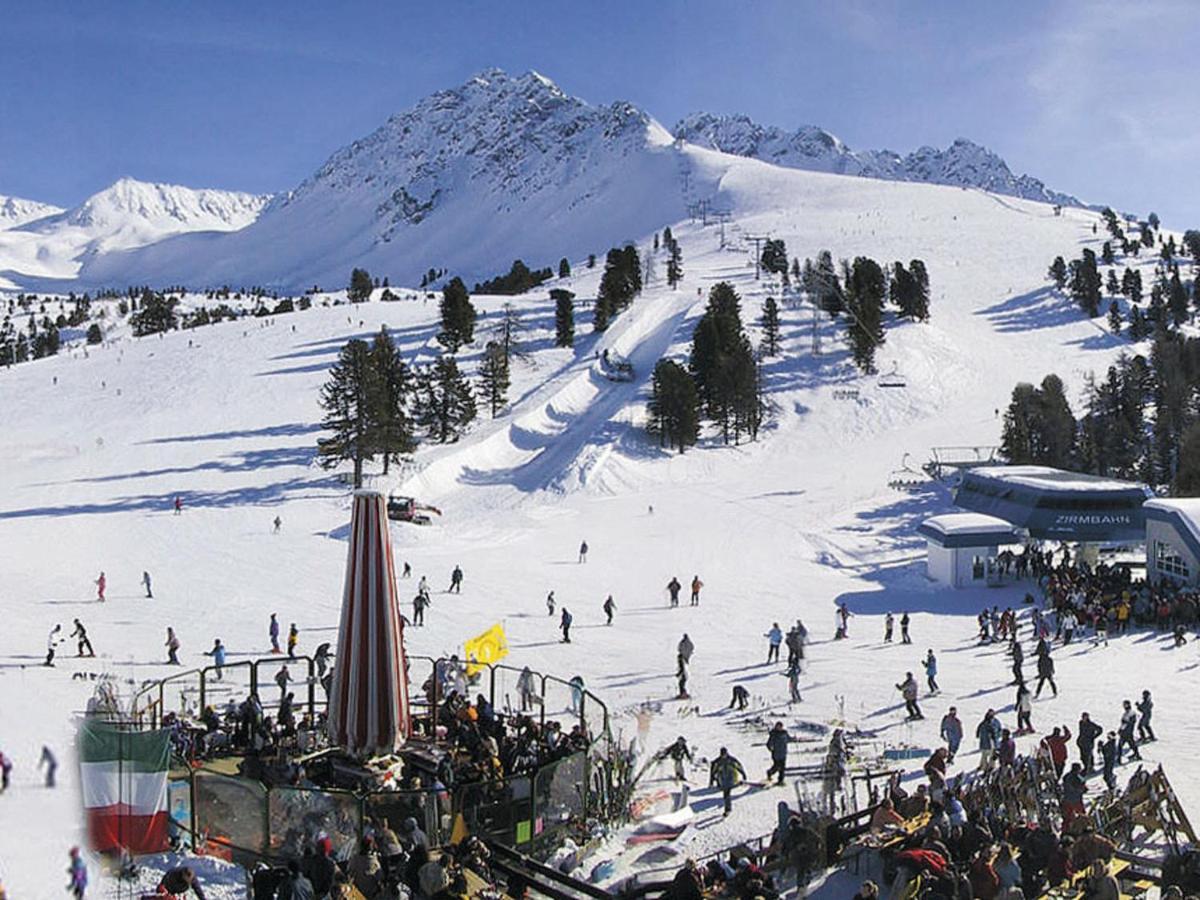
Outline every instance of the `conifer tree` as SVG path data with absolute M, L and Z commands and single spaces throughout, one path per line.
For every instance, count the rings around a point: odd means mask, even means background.
M 571 274 L 571 270 L 569 260 L 564 256 L 560 261 L 558 268 L 558 278 L 568 278 Z
M 1166 295 L 1167 305 L 1173 322 L 1177 327 L 1187 321 L 1189 313 L 1189 305 L 1187 292 L 1181 281 L 1177 268 L 1175 268 L 1167 284 Z
M 1049 269 L 1048 275 L 1055 284 L 1056 288 L 1061 290 L 1065 287 L 1068 277 L 1068 272 L 1066 264 L 1062 256 L 1056 256 Z
M 1095 254 L 1091 249 L 1084 249 L 1081 259 L 1072 261 L 1070 265 L 1070 288 L 1071 294 L 1090 319 L 1099 315 L 1099 305 L 1101 297 L 1101 277 L 1098 271 Z
M 1200 423 L 1194 423 L 1184 432 L 1181 442 L 1178 467 L 1175 472 L 1172 484 L 1172 494 L 1181 497 L 1193 497 L 1200 496 Z
M 452 353 L 456 352 L 462 345 L 469 344 L 474 340 L 474 331 L 477 313 L 465 285 L 457 275 L 443 287 L 440 309 L 442 331 L 437 336 L 438 341 Z
M 480 367 L 480 396 L 489 405 L 491 416 L 494 418 L 507 401 L 507 392 L 510 385 L 509 360 L 501 344 L 495 341 L 489 341 L 485 348 Z
M 409 372 L 387 328 L 383 326 L 374 339 L 370 349 L 370 378 L 369 387 L 371 442 L 374 450 L 383 456 L 383 474 L 388 475 L 391 461 L 398 461 L 401 456 L 412 452 L 417 448 L 412 425 L 406 410 L 413 388 Z
M 103 340 L 103 333 L 98 323 L 93 322 L 89 327 L 86 334 L 86 342 L 91 345 L 100 344 Z
M 786 274 L 788 263 L 785 242 L 781 239 L 767 239 L 764 244 L 760 261 L 764 270 L 773 274 Z
M 573 293 L 562 289 L 552 289 L 549 296 L 555 301 L 555 345 L 559 347 L 572 347 L 574 342 L 574 320 Z
M 863 373 L 870 374 L 875 371 L 874 362 L 876 350 L 885 340 L 882 322 L 883 302 L 886 291 L 886 281 L 882 270 L 875 261 L 865 257 L 857 257 L 849 268 L 846 280 L 846 309 L 849 316 L 848 333 L 852 356 L 856 365 Z
M 525 359 L 529 356 L 522 348 L 520 343 L 521 337 L 527 330 L 518 310 L 512 303 L 506 302 L 502 307 L 500 320 L 496 328 L 496 333 L 500 347 L 505 359 L 505 365 L 510 366 L 512 358 Z
M 1110 241 L 1105 241 L 1102 246 L 1101 259 L 1104 265 L 1110 266 L 1114 264 L 1115 260 L 1115 256 L 1113 252 L 1112 246 Z
M 740 298 L 728 282 L 720 282 L 712 287 L 705 312 L 694 330 L 689 365 L 706 415 L 720 427 L 724 441 L 737 440 L 744 431 L 755 437 L 762 419 L 761 386 L 759 372 L 749 340 L 743 329 L 740 314 Z
M 329 379 L 321 389 L 319 402 L 325 413 L 321 428 L 331 434 L 318 440 L 318 461 L 323 468 L 333 468 L 343 461 L 353 461 L 353 487 L 361 489 L 364 461 L 372 458 L 371 385 L 372 380 L 370 352 L 365 341 L 354 339 L 344 346 L 330 372 Z
M 353 268 L 347 293 L 350 303 L 359 303 L 369 300 L 373 289 L 374 283 L 368 271 L 361 268 Z
M 1108 321 L 1109 327 L 1112 333 L 1119 336 L 1121 333 L 1123 321 L 1119 306 L 1116 300 L 1111 300 L 1108 311 Z
M 683 277 L 682 254 L 678 242 L 673 239 L 667 244 L 668 250 L 667 277 L 668 284 L 674 290 Z
M 1121 293 L 1121 286 L 1113 269 L 1110 269 L 1107 274 L 1106 291 L 1109 295 L 1116 295 Z
M 476 403 L 470 385 L 460 372 L 453 356 L 440 356 L 434 364 L 422 372 L 418 380 L 418 402 L 416 414 L 417 421 L 433 439 L 440 443 L 456 441 L 464 432 L 467 426 L 477 415 Z
M 911 315 L 914 320 L 924 322 L 930 318 L 930 285 L 929 276 L 924 262 L 919 259 L 912 259 L 909 265 L 909 271 L 915 283 L 915 291 Z
M 768 296 L 763 304 L 761 324 L 763 331 L 763 353 L 768 356 L 775 356 L 779 353 L 780 323 L 778 305 L 773 297 Z
M 1149 334 L 1149 328 L 1140 307 L 1135 305 L 1131 307 L 1130 313 L 1129 336 L 1132 341 L 1137 342 L 1145 339 Z
M 700 420 L 699 400 L 695 383 L 686 370 L 674 361 L 663 359 L 658 362 L 653 372 L 651 386 L 651 395 L 648 405 L 649 418 L 648 429 L 650 433 L 659 437 L 660 446 L 673 447 L 681 453 L 698 441 Z

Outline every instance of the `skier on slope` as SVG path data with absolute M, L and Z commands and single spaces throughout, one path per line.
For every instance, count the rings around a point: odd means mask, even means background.
M 562 632 L 562 637 L 561 642 L 566 643 L 571 642 L 569 633 L 573 618 L 567 607 L 561 607 L 560 628 Z
M 724 808 L 723 816 L 727 817 L 732 810 L 731 791 L 739 782 L 746 780 L 746 773 L 740 761 L 729 754 L 727 748 L 721 747 L 717 758 L 711 763 L 709 785 L 721 788 Z
M 694 575 L 691 584 L 691 589 L 690 606 L 698 606 L 700 603 L 700 595 L 703 584 L 698 575 Z
M 1153 708 L 1153 703 L 1149 690 L 1143 690 L 1141 700 L 1134 705 L 1140 714 L 1137 726 L 1137 733 L 1140 742 L 1154 742 L 1156 738 L 1151 727 L 1151 719 Z
M 1135 760 L 1141 760 L 1141 756 L 1135 737 L 1135 730 L 1138 717 L 1129 700 L 1124 700 L 1123 705 L 1123 712 L 1120 720 L 1119 737 L 1117 749 L 1117 764 L 1120 764 L 1123 747 L 1128 746 Z
M 171 626 L 167 626 L 167 639 L 165 643 L 169 655 L 168 664 L 179 665 L 181 664 L 178 658 L 178 652 L 180 648 L 180 642 Z
M 57 645 L 65 639 L 61 635 L 62 628 L 61 624 L 56 624 L 50 631 L 47 638 L 47 654 L 44 665 L 48 667 L 53 667 L 56 650 Z
M 297 626 L 294 622 L 290 624 L 287 640 L 287 655 L 289 659 L 295 659 L 295 653 L 298 643 L 298 630 Z
M 677 654 L 681 657 L 689 664 L 695 649 L 694 645 L 687 633 L 684 633 L 680 641 L 677 646 Z
M 554 591 L 551 589 L 546 598 L 546 604 L 548 611 L 548 615 L 552 617 L 555 615 L 555 602 Z
M 0 751 L 0 793 L 6 791 L 10 785 L 11 775 L 13 764 L 11 759 Z
M 148 571 L 143 571 L 142 583 L 146 591 L 146 598 L 151 599 L 153 598 L 151 577 Z
M 55 755 L 48 746 L 43 745 L 41 756 L 39 760 L 38 767 L 40 770 L 44 765 L 46 770 L 45 781 L 46 788 L 52 788 L 56 786 L 56 772 L 59 765 Z
M 901 691 L 904 701 L 909 720 L 916 720 L 925 718 L 919 708 L 917 701 L 919 690 L 916 680 L 911 672 L 907 672 L 905 680 L 895 685 L 896 689 Z
M 765 635 L 768 639 L 768 650 L 767 663 L 778 662 L 779 658 L 780 646 L 783 641 L 783 634 L 779 627 L 778 623 L 773 623 L 771 628 Z
M 94 650 L 88 637 L 86 629 L 77 617 L 73 621 L 75 627 L 69 637 L 77 639 L 77 657 L 84 657 L 86 647 L 86 656 L 91 657 L 95 656 Z
M 281 699 L 287 692 L 287 685 L 293 682 L 294 680 L 289 671 L 286 662 L 275 675 L 274 680 L 281 690 Z
M 948 753 L 947 762 L 952 763 L 957 753 L 963 737 L 963 727 L 961 722 L 958 718 L 956 708 L 952 706 L 941 720 L 939 734 L 946 741 Z
M 457 564 L 452 572 L 450 585 L 447 592 L 461 593 L 461 587 L 464 575 L 460 566 Z
M 938 669 L 938 665 L 934 652 L 931 648 L 927 650 L 927 655 L 922 663 L 926 674 L 928 688 L 931 694 L 936 694 L 940 692 L 936 679 Z
M 71 847 L 70 852 L 70 862 L 67 870 L 70 880 L 66 888 L 73 896 L 77 900 L 84 898 L 88 883 L 88 873 L 86 864 L 82 859 L 79 847 Z
M 269 636 L 271 644 L 271 653 L 281 655 L 282 651 L 279 640 L 280 634 L 280 627 L 278 622 L 276 613 L 270 613 Z
M 765 779 L 769 782 L 773 774 L 778 773 L 778 784 L 783 786 L 787 760 L 788 748 L 791 737 L 785 729 L 782 721 L 777 721 L 768 735 L 766 744 L 772 760 L 772 764 L 768 771 Z
M 427 580 L 427 578 L 423 575 L 420 579 L 418 586 L 418 593 L 428 595 L 429 591 Z
M 661 760 L 668 757 L 672 759 L 674 767 L 674 777 L 676 781 L 687 781 L 684 766 L 684 761 L 693 762 L 693 755 L 684 737 L 680 736 L 672 744 L 665 748 L 656 755 L 657 759 Z
M 676 577 L 672 577 L 666 586 L 669 596 L 669 603 L 670 607 L 678 607 L 678 602 L 679 594 L 681 590 L 682 586 Z
M 836 615 L 838 628 L 835 634 L 835 639 L 844 639 L 848 637 L 848 618 L 854 615 L 848 610 L 847 603 L 843 602 L 838 605 Z
M 885 614 L 884 631 L 884 642 L 889 643 L 893 641 L 894 617 L 890 611 Z
M 616 608 L 616 605 L 611 594 L 609 594 L 602 607 L 606 617 L 606 625 L 611 625 L 613 620 L 613 614 Z
M 1086 775 L 1092 775 L 1095 770 L 1095 748 L 1096 740 L 1103 735 L 1103 728 L 1090 719 L 1089 713 L 1085 711 L 1081 715 L 1077 728 L 1076 743 L 1084 769 Z
M 900 620 L 901 636 L 901 641 L 904 645 L 913 643 L 909 634 L 910 616 L 906 610 L 902 615 Z
M 581 542 L 579 550 L 578 562 L 581 564 L 586 563 L 587 559 L 588 549 L 589 549 L 586 540 Z
M 325 675 L 329 660 L 332 656 L 330 649 L 330 642 L 322 642 L 316 649 L 313 660 L 317 670 L 317 679 L 322 680 Z
M 219 638 L 215 638 L 213 647 L 210 651 L 206 651 L 204 655 L 212 657 L 216 671 L 215 678 L 220 681 L 223 677 L 223 670 L 226 660 L 226 649 Z
M 797 660 L 789 665 L 785 673 L 788 679 L 789 695 L 789 703 L 798 703 L 802 702 L 802 697 L 799 690 L 800 666 L 799 660 Z
M 678 692 L 677 699 L 691 699 L 687 691 L 687 686 L 689 671 L 688 661 L 682 653 L 677 654 L 677 668 L 676 675 L 678 683 Z
M 107 583 L 105 572 L 101 571 L 98 578 L 94 582 L 97 588 L 97 598 L 99 602 L 105 602 L 106 599 L 105 594 Z
M 429 597 L 426 593 L 418 592 L 413 601 L 413 625 L 416 627 L 423 627 L 425 609 L 432 604 Z

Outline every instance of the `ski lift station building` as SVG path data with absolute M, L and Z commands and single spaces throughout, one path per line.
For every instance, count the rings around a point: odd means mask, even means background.
M 967 512 L 934 516 L 917 529 L 929 541 L 928 572 L 931 578 L 958 587 L 995 583 L 996 558 L 1001 547 L 1022 542 L 1026 538 L 1079 543 L 1093 556 L 1100 546 L 1148 542 L 1146 501 L 1154 496 L 1148 487 L 1135 483 L 1041 466 L 983 466 L 963 471 L 954 504 Z M 1193 573 L 1200 562 L 1200 530 L 1191 534 L 1197 550 Z
M 1145 504 L 1146 532 L 1147 578 L 1155 584 L 1162 578 L 1195 587 L 1200 583 L 1200 498 L 1152 499 Z

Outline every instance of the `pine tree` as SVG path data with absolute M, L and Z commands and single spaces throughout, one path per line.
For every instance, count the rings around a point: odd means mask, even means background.
M 672 289 L 675 289 L 683 277 L 682 256 L 681 250 L 677 241 L 671 239 L 667 245 L 668 249 L 667 278 L 668 283 Z
M 760 379 L 750 342 L 743 329 L 740 314 L 740 298 L 729 283 L 721 282 L 711 288 L 707 308 L 694 330 L 689 365 L 706 415 L 721 428 L 724 441 L 737 440 L 744 431 L 755 437 L 762 419 Z
M 848 335 L 855 364 L 866 374 L 875 372 L 874 361 L 876 350 L 885 340 L 882 322 L 883 302 L 886 291 L 886 281 L 883 271 L 875 261 L 865 257 L 857 257 L 850 268 L 846 283 L 846 308 L 850 318 L 848 325 Z
M 494 418 L 507 401 L 507 392 L 510 385 L 509 360 L 501 344 L 490 340 L 485 348 L 480 367 L 480 395 L 489 406 L 491 415 Z
M 1099 315 L 1101 277 L 1098 271 L 1095 254 L 1091 249 L 1084 249 L 1081 259 L 1072 261 L 1070 265 L 1070 288 L 1071 294 L 1090 319 Z
M 764 244 L 760 261 L 764 270 L 773 274 L 783 274 L 787 272 L 788 262 L 785 243 L 782 239 L 767 239 Z
M 1116 295 L 1121 293 L 1121 285 L 1116 276 L 1115 270 L 1111 269 L 1107 273 L 1106 292 L 1110 295 Z
M 469 344 L 474 340 L 474 331 L 477 312 L 471 301 L 465 285 L 457 275 L 443 287 L 440 308 L 442 330 L 436 339 L 452 353 L 456 352 L 462 345 Z
M 90 345 L 99 344 L 103 342 L 103 333 L 98 323 L 93 322 L 89 327 L 86 334 L 86 342 Z
M 1175 496 L 1186 497 L 1200 496 L 1200 423 L 1194 423 L 1183 434 L 1179 454 L 1179 464 L 1172 481 L 1172 492 Z
M 812 283 L 805 285 L 805 289 L 816 299 L 817 304 L 823 311 L 835 316 L 845 310 L 845 296 L 830 251 L 822 250 L 819 254 L 815 265 L 812 270 Z
M 558 268 L 558 278 L 569 278 L 571 274 L 571 269 L 569 261 L 565 256 L 560 261 Z
M 590 253 L 587 258 L 587 268 L 591 269 L 595 267 L 596 261 L 596 257 L 594 253 Z
M 662 242 L 664 247 L 669 247 L 674 241 L 674 240 L 671 228 L 668 226 L 663 228 L 662 237 Z
M 356 303 L 364 302 L 370 299 L 374 284 L 372 278 L 367 270 L 360 268 L 353 268 L 347 294 L 350 303 Z
M 1193 259 L 1194 264 L 1200 265 L 1200 231 L 1196 230 L 1186 230 L 1182 239 L 1182 245 Z
M 506 367 L 510 365 L 512 358 L 525 359 L 529 356 L 522 348 L 520 342 L 521 337 L 527 330 L 516 307 L 511 303 L 506 302 L 502 307 L 500 320 L 495 331 L 502 352 L 504 356 Z
M 911 316 L 914 320 L 924 322 L 930 319 L 930 283 L 928 273 L 924 262 L 919 259 L 912 259 L 909 264 L 909 271 L 915 283 L 915 292 L 912 304 Z
M 408 370 L 387 328 L 382 327 L 371 345 L 369 394 L 371 441 L 373 449 L 383 456 L 383 475 L 389 474 L 390 462 L 414 451 L 416 446 L 412 425 L 406 410 L 413 387 Z
M 1110 329 L 1114 335 L 1121 335 L 1123 321 L 1120 309 L 1116 299 L 1110 302 L 1108 313 L 1108 321 Z
M 174 298 L 165 296 L 147 288 L 142 291 L 140 306 L 130 316 L 130 323 L 134 335 L 139 337 L 175 329 L 178 325 L 178 319 L 175 310 L 178 301 Z
M 441 443 L 457 440 L 477 414 L 475 401 L 470 385 L 461 374 L 453 356 L 441 356 L 434 364 L 423 371 L 418 380 L 416 420 L 426 430 L 430 437 Z
M 1149 335 L 1150 331 L 1140 307 L 1135 305 L 1131 307 L 1130 313 L 1129 336 L 1132 341 L 1137 342 L 1143 340 Z
M 1115 260 L 1115 256 L 1113 252 L 1112 246 L 1110 241 L 1105 241 L 1102 246 L 1101 259 L 1104 265 L 1110 266 L 1114 264 Z
M 370 352 L 365 341 L 354 339 L 344 346 L 331 370 L 329 379 L 321 389 L 320 404 L 325 413 L 321 429 L 331 432 L 331 436 L 318 439 L 318 461 L 323 468 L 331 468 L 346 460 L 354 461 L 354 488 L 361 488 L 364 461 L 372 457 L 372 434 L 370 400 L 372 378 Z
M 1066 264 L 1062 256 L 1057 256 L 1050 267 L 1048 273 L 1049 278 L 1054 282 L 1057 289 L 1062 290 L 1066 285 L 1068 276 L 1068 272 Z
M 1167 305 L 1173 322 L 1177 327 L 1187 321 L 1189 314 L 1189 301 L 1187 292 L 1182 283 L 1177 268 L 1173 270 L 1172 275 L 1167 285 L 1166 296 Z
M 573 303 L 574 293 L 565 290 L 555 289 L 550 291 L 550 296 L 555 302 L 555 345 L 559 347 L 573 347 L 574 339 L 574 310 Z
M 775 298 L 768 296 L 763 304 L 761 324 L 763 331 L 763 346 L 764 354 L 768 356 L 776 356 L 779 351 L 780 327 L 780 320 L 778 307 Z
M 657 253 L 660 248 L 660 237 L 658 232 L 655 232 L 653 236 L 653 252 Z

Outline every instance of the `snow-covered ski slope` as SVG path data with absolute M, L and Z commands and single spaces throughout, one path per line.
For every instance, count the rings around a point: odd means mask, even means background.
M 755 321 L 769 286 L 755 280 L 746 249 L 719 249 L 717 226 L 672 221 L 687 273 L 677 291 L 666 288 L 661 254 L 654 281 L 607 333 L 597 339 L 580 309 L 575 350 L 553 348 L 553 306 L 543 289 L 514 300 L 529 325 L 530 361 L 516 364 L 509 409 L 448 446 L 426 445 L 379 488 L 407 491 L 444 512 L 430 527 L 392 526 L 398 554 L 435 587 L 426 627 L 407 632 L 414 654 L 448 653 L 498 620 L 506 625 L 514 663 L 584 678 L 608 704 L 625 739 L 636 733 L 631 713 L 646 700 L 661 702 L 647 739 L 651 750 L 684 733 L 705 758 L 727 744 L 757 779 L 768 765 L 762 733 L 739 727 L 724 709 L 736 682 L 789 726 L 845 719 L 876 736 L 859 744 L 864 755 L 901 740 L 931 746 L 939 717 L 953 702 L 970 730 L 989 705 L 1012 721 L 1008 663 L 999 650 L 976 648 L 974 614 L 982 604 L 1018 605 L 1021 589 L 949 593 L 926 583 L 916 524 L 949 503 L 944 487 L 899 494 L 885 484 L 906 451 L 918 465 L 935 445 L 996 443 L 1001 410 L 1015 381 L 1057 372 L 1073 387 L 1128 347 L 1045 289 L 1049 259 L 1097 243 L 1091 214 L 958 189 L 818 175 L 692 149 L 693 187 L 706 183 L 735 214 L 726 237 L 768 233 L 785 240 L 790 254 L 926 261 L 933 285 L 932 322 L 890 326 L 878 365 L 902 374 L 906 388 L 886 388 L 850 368 L 838 325 L 821 320 L 822 354 L 811 354 L 811 311 L 784 308 L 784 354 L 764 362 L 774 420 L 757 443 L 725 448 L 711 438 L 683 456 L 664 453 L 642 431 L 648 371 L 662 354 L 683 358 L 710 285 L 727 279 L 740 291 L 745 320 Z M 265 651 L 269 613 L 300 626 L 302 651 L 335 636 L 345 553 L 348 489 L 312 463 L 319 418 L 317 391 L 343 342 L 389 325 L 410 361 L 430 361 L 436 351 L 436 300 L 330 307 L 89 348 L 0 372 L 6 428 L 0 434 L 0 598 L 6 617 L 0 660 L 0 748 L 16 760 L 13 789 L 0 798 L 0 874 L 13 897 L 57 894 L 67 846 L 82 840 L 71 722 L 93 687 L 73 674 L 109 672 L 134 681 L 165 675 L 165 628 L 176 628 L 189 667 L 220 636 L 236 660 Z M 1148 760 L 1163 760 L 1188 807 L 1200 806 L 1200 776 L 1190 758 L 1198 733 L 1188 702 L 1199 683 L 1193 648 L 1173 652 L 1156 636 L 1136 633 L 1098 650 L 1075 646 L 1058 654 L 1060 697 L 1035 703 L 1035 727 L 1075 722 L 1085 708 L 1106 727 L 1114 725 L 1121 700 L 1149 687 L 1157 696 L 1160 742 L 1147 747 Z M 724 823 L 698 768 L 692 797 L 704 827 L 679 838 L 680 852 L 698 852 L 771 829 L 779 791 L 750 794 Z M 788 709 L 782 666 L 765 666 L 765 631 L 803 617 L 813 635 L 801 706 Z M 940 654 L 942 695 L 925 702 L 927 721 L 907 727 L 896 685 L 928 649 Z M 56 669 L 41 668 L 47 630 L 76 616 L 87 625 L 98 658 L 76 661 L 65 643 Z M 686 631 L 696 643 L 688 705 L 674 701 L 675 644 Z M 667 609 L 664 586 L 673 575 L 686 584 L 695 573 L 706 583 L 699 608 Z M 480 296 L 479 339 L 459 357 L 471 373 L 505 298 Z M 881 645 L 882 614 L 910 610 L 916 645 Z M 42 790 L 33 766 L 44 742 L 65 762 L 57 791 Z M 574 643 L 563 645 L 542 601 L 549 590 L 575 615 Z M 603 378 L 596 356 L 606 348 L 632 361 L 637 377 L 627 384 Z M 593 297 L 601 271 L 573 258 L 574 278 L 550 283 Z M 847 642 L 831 643 L 834 603 L 844 599 L 854 613 Z M 467 573 L 462 596 L 440 593 L 456 563 Z M 614 626 L 605 628 L 600 605 L 611 592 L 618 606 Z M 95 603 L 93 580 L 106 571 L 109 602 Z M 142 570 L 153 576 L 155 600 L 141 596 Z M 622 853 L 619 873 L 647 863 Z M 583 539 L 592 548 L 586 565 L 575 561 Z M 183 515 L 171 515 L 174 496 L 184 497 Z M 561 255 L 550 245 L 533 266 Z

